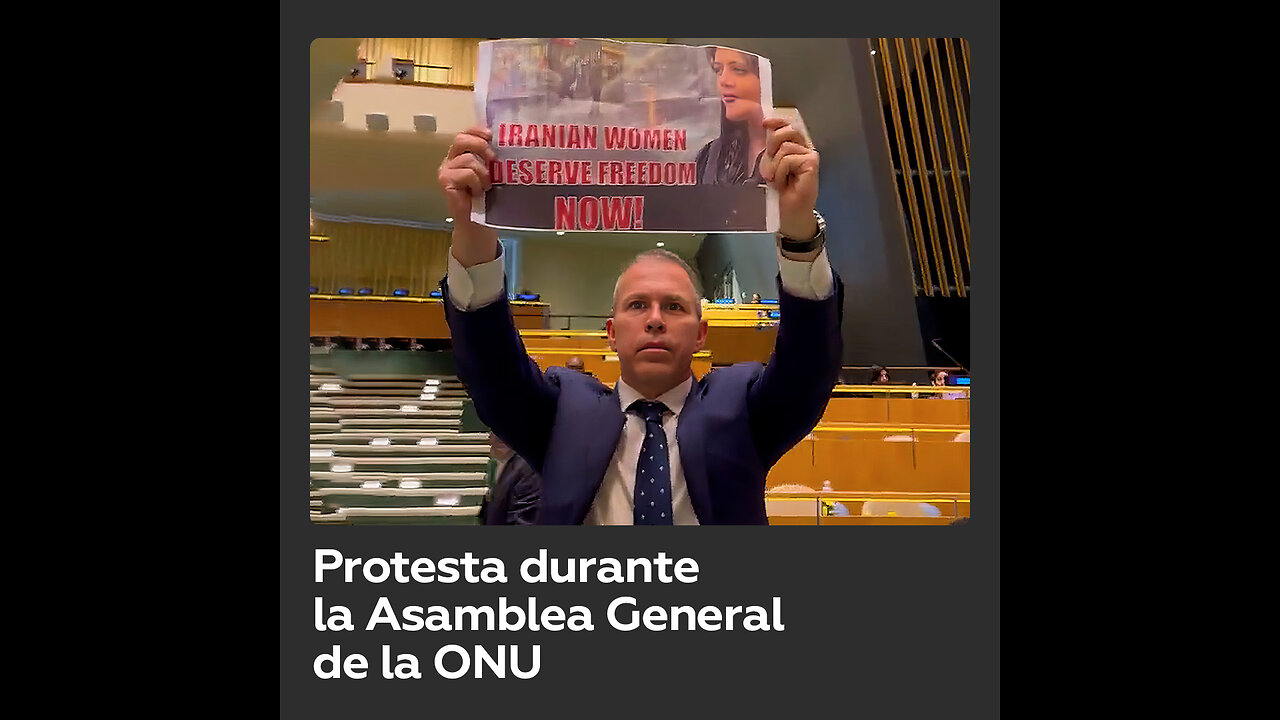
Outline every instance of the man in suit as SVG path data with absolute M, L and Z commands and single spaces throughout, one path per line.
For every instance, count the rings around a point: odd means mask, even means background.
M 494 158 L 488 128 L 473 128 L 456 136 L 437 175 L 455 222 L 443 292 L 459 378 L 466 384 L 481 418 L 542 476 L 538 524 L 768 524 L 764 503 L 764 477 L 780 457 L 815 426 L 823 412 L 840 367 L 842 286 L 825 255 L 825 224 L 814 209 L 818 187 L 818 155 L 785 119 L 768 118 L 761 174 L 779 192 L 780 228 L 777 244 L 780 319 L 774 351 L 767 364 L 741 363 L 693 378 L 691 357 L 704 346 L 708 327 L 702 317 L 696 278 L 679 256 L 659 250 L 643 252 L 618 278 L 606 331 L 610 347 L 617 353 L 622 377 L 612 389 L 577 372 L 553 367 L 544 374 L 526 354 L 506 301 L 497 231 L 468 221 L 473 197 L 491 186 L 487 166 Z
M 491 455 L 497 464 L 495 483 L 486 494 L 480 510 L 481 523 L 487 525 L 532 525 L 536 523 L 540 480 L 536 472 L 525 460 L 515 453 L 494 433 L 490 432 Z
M 486 494 L 480 512 L 482 525 L 532 525 L 536 523 L 541 480 L 537 472 L 494 433 L 490 432 L 491 457 L 497 462 L 494 485 Z M 574 356 L 565 362 L 565 367 L 591 377 L 595 375 L 586 371 L 584 362 L 580 357 Z

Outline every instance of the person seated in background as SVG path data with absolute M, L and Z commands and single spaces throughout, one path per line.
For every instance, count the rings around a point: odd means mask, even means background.
M 761 296 L 757 293 L 753 293 L 750 300 L 750 304 L 759 304 L 761 301 Z M 765 310 L 757 310 L 757 318 L 763 319 L 768 318 L 769 311 Z
M 566 362 L 565 367 L 591 377 L 595 377 L 594 374 L 585 370 L 585 365 L 581 357 L 573 356 Z
M 949 374 L 943 370 L 930 371 L 930 384 L 934 387 L 946 387 Z M 940 393 L 932 395 L 932 397 L 944 399 L 962 399 L 966 396 L 964 392 L 952 392 L 948 393 Z
M 409 351 L 420 351 L 424 350 L 424 346 L 419 342 L 417 338 L 410 338 Z
M 395 350 L 394 346 L 389 343 L 385 338 L 379 338 L 378 349 L 380 351 L 384 351 Z
M 490 430 L 489 439 L 491 448 L 490 456 L 496 463 L 495 471 L 496 479 L 485 495 L 480 511 L 481 525 L 535 525 L 540 487 L 540 478 L 537 472 L 494 433 Z
M 863 371 L 852 368 L 842 368 L 840 374 L 840 384 L 847 385 L 880 385 L 889 383 L 887 370 L 878 365 L 872 365 L 868 375 Z M 878 398 L 883 399 L 888 396 L 883 392 L 876 393 L 870 392 L 855 392 L 848 396 L 859 398 Z
M 931 387 L 944 387 L 946 384 L 947 372 L 939 370 L 929 370 L 929 382 Z M 942 394 L 935 393 L 931 393 L 927 396 L 931 399 L 937 399 L 942 397 Z
M 869 375 L 866 381 L 867 385 L 888 385 L 891 381 L 887 370 L 879 365 L 873 365 L 870 370 Z M 859 393 L 854 395 L 855 397 L 884 399 L 891 396 L 886 393 L 880 392 L 878 393 Z M 849 384 L 856 384 L 856 379 Z

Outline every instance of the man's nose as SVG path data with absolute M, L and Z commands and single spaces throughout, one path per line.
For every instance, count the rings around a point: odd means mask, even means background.
M 648 330 L 658 330 L 664 328 L 664 320 L 662 315 L 660 306 L 655 304 L 650 310 L 648 314 L 646 325 Z

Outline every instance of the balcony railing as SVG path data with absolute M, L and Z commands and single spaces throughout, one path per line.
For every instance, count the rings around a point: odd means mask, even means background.
M 349 83 L 375 83 L 473 90 L 475 85 L 450 83 L 439 79 L 447 76 L 453 66 L 415 63 L 405 61 L 394 63 L 393 78 L 377 78 L 377 61 L 359 61 L 343 81 Z

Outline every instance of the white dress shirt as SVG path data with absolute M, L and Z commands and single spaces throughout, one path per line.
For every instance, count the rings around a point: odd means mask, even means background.
M 621 439 L 611 460 L 591 508 L 583 523 L 587 525 L 634 525 L 634 487 L 639 457 L 647 426 L 645 420 L 637 414 L 626 411 L 634 401 L 645 399 L 641 394 L 619 379 L 614 387 L 626 418 Z M 672 518 L 674 525 L 695 525 L 699 524 L 689 496 L 680 458 L 677 434 L 678 418 L 693 382 L 692 376 L 656 399 L 667 407 L 670 412 L 663 412 L 662 427 L 666 434 L 671 486 Z
M 631 403 L 643 397 L 620 378 L 615 385 L 616 394 L 626 418 L 621 438 L 584 522 L 589 525 L 633 525 L 634 483 L 640 449 L 644 437 L 645 421 L 634 413 L 626 412 Z M 450 299 L 459 310 L 468 311 L 483 307 L 499 299 L 503 295 L 504 279 L 501 245 L 496 260 L 465 268 L 449 253 L 447 281 Z M 671 411 L 664 413 L 662 424 L 669 446 L 670 474 L 674 525 L 695 525 L 699 522 L 690 500 L 679 453 L 677 436 L 678 420 L 694 378 L 690 377 L 657 398 Z M 813 262 L 789 260 L 775 245 L 782 286 L 791 295 L 811 300 L 826 299 L 834 290 L 834 279 L 825 247 Z

